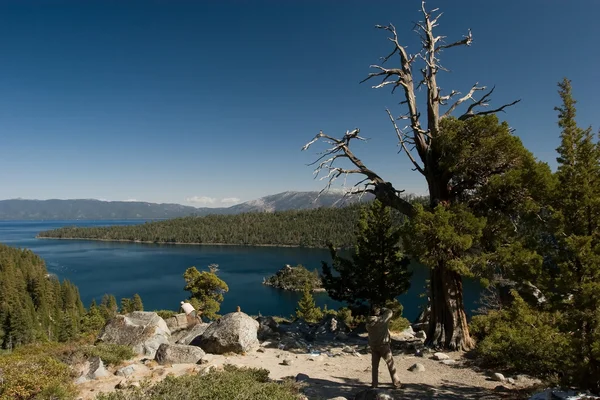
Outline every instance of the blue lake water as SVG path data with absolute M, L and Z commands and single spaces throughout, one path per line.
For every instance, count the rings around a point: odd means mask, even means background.
M 191 265 L 203 270 L 211 263 L 219 264 L 219 276 L 228 284 L 229 289 L 221 308 L 221 313 L 231 312 L 239 305 L 245 313 L 288 316 L 293 313 L 300 294 L 282 291 L 262 285 L 263 278 L 274 273 L 286 264 L 301 264 L 310 269 L 321 268 L 321 261 L 330 261 L 329 251 L 321 249 L 231 246 L 220 246 L 164 245 L 109 242 L 35 239 L 36 235 L 41 231 L 72 225 L 84 226 L 126 225 L 143 223 L 143 221 L 0 221 L 0 242 L 11 246 L 31 249 L 45 260 L 48 271 L 63 279 L 67 279 L 78 285 L 82 299 L 87 306 L 94 297 L 98 302 L 104 293 L 114 294 L 118 301 L 123 297 L 130 297 L 135 293 L 140 293 L 146 310 L 163 309 L 178 309 L 180 301 L 187 297 L 184 287 L 183 273 Z M 413 265 L 413 281 L 410 290 L 399 298 L 404 306 L 404 315 L 410 319 L 414 319 L 427 298 L 420 295 L 424 293 L 428 271 L 420 265 Z M 480 290 L 478 283 L 467 280 L 465 284 L 465 304 L 467 313 L 476 308 Z M 325 294 L 316 294 L 317 303 L 322 306 L 327 304 L 329 308 L 338 308 L 340 304 L 332 300 Z

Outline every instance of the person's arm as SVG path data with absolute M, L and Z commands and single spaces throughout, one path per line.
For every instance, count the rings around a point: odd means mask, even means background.
M 392 318 L 393 314 L 393 313 L 390 309 L 384 308 L 382 308 L 382 315 L 381 317 L 384 323 L 386 323 Z

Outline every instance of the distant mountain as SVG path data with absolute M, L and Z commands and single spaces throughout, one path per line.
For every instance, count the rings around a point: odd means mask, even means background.
M 57 200 L 26 200 L 22 199 L 0 200 L 0 220 L 77 220 L 146 219 L 173 218 L 192 215 L 227 214 L 236 214 L 246 212 L 268 212 L 325 207 L 340 207 L 361 201 L 368 201 L 373 197 L 365 195 L 361 200 L 357 196 L 345 197 L 341 191 L 331 191 L 318 196 L 318 192 L 298 192 L 288 191 L 239 204 L 225 208 L 199 208 L 175 204 L 160 204 L 144 202 L 106 201 L 91 199 Z
M 366 195 L 361 198 L 357 196 L 344 196 L 343 192 L 339 191 L 331 191 L 323 193 L 319 196 L 319 192 L 314 191 L 304 192 L 287 191 L 282 193 L 267 196 L 227 208 L 235 213 L 248 212 L 269 212 L 291 210 L 310 209 L 322 207 L 341 207 L 361 201 L 368 201 L 372 199 L 372 195 Z

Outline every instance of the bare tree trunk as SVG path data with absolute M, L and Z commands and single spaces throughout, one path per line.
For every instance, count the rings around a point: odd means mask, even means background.
M 431 309 L 427 339 L 427 345 L 435 347 L 444 348 L 452 350 L 469 350 L 474 347 L 474 343 L 469 334 L 466 315 L 464 310 L 463 297 L 463 288 L 461 276 L 455 272 L 449 270 L 441 263 L 437 268 L 431 269 L 430 277 Z

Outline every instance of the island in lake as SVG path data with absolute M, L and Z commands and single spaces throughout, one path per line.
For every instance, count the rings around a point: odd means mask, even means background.
M 275 274 L 263 280 L 263 284 L 269 286 L 283 290 L 294 291 L 302 291 L 307 284 L 314 292 L 325 292 L 319 273 L 317 270 L 310 271 L 301 265 L 294 267 L 287 265 Z

